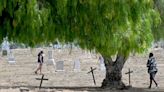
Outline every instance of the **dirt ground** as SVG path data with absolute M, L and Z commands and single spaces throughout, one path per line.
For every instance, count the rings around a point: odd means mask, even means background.
M 33 50 L 29 49 L 13 49 L 11 50 L 14 56 L 16 63 L 12 64 L 11 65 L 8 61 L 8 56 L 0 56 L 0 92 L 101 92 L 105 91 L 110 92 L 158 92 L 164 92 L 164 72 L 163 74 L 164 66 L 164 50 L 160 48 L 157 48 L 149 51 L 153 52 L 156 58 L 158 65 L 158 70 L 159 70 L 156 76 L 156 79 L 159 84 L 159 88 L 155 90 L 155 86 L 153 83 L 152 88 L 153 89 L 147 89 L 147 88 L 149 84 L 149 76 L 148 76 L 146 64 L 148 56 L 148 52 L 141 55 L 131 55 L 126 62 L 122 72 L 123 77 L 122 79 L 126 85 L 129 85 L 128 75 L 124 74 L 128 71 L 129 67 L 133 72 L 131 75 L 131 82 L 132 88 L 131 88 L 127 90 L 117 90 L 100 89 L 101 83 L 105 76 L 105 71 L 101 71 L 100 69 L 100 65 L 98 59 L 98 55 L 94 53 L 90 54 L 89 52 L 83 51 L 77 48 L 72 49 L 70 53 L 70 49 L 58 49 L 42 48 L 45 54 L 43 69 L 44 77 L 49 79 L 47 80 L 49 81 L 43 81 L 42 86 L 43 87 L 40 91 L 38 88 L 40 81 L 35 79 L 37 78 L 41 78 L 42 75 L 37 74 L 34 74 L 34 70 L 36 69 L 37 65 L 37 53 L 42 49 L 38 48 Z M 47 64 L 48 58 L 48 51 L 51 50 L 54 52 L 53 57 L 55 60 L 55 62 L 60 61 L 64 61 L 64 71 L 56 71 L 56 66 L 52 64 L 53 65 L 49 65 Z M 94 72 L 95 77 L 96 81 L 96 85 L 95 86 L 93 82 L 92 75 L 86 73 L 90 71 L 90 67 L 97 68 Z M 80 65 L 80 71 L 74 71 L 73 66 L 76 59 L 79 59 L 81 64 Z

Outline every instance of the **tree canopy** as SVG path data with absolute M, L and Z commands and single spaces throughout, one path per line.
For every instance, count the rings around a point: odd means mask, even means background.
M 42 42 L 44 37 L 41 35 L 46 35 L 46 31 L 43 33 L 41 29 L 46 29 L 46 25 L 49 25 L 49 19 L 48 21 L 49 14 L 49 10 L 48 8 L 44 8 L 40 9 L 39 6 L 39 2 L 38 4 L 37 0 L 1 0 L 0 3 L 0 34 L 1 42 L 4 37 L 8 37 L 9 40 L 12 41 L 20 43 L 24 43 L 33 46 L 36 42 L 36 44 Z
M 161 19 L 161 22 L 159 26 L 153 29 L 153 30 L 157 30 L 155 31 L 153 31 L 153 33 L 155 41 L 157 41 L 164 40 L 164 30 L 163 32 L 164 28 L 164 0 L 154 0 L 155 4 L 155 8 L 159 11 Z
M 123 55 L 128 55 L 131 51 L 137 52 L 141 52 L 151 45 L 152 39 L 153 41 L 152 27 L 156 27 L 160 20 L 159 13 L 155 10 L 154 5 L 154 0 L 10 0 L 0 0 L 0 35 L 1 41 L 3 37 L 8 37 L 10 41 L 18 42 L 27 44 L 31 46 L 42 43 L 48 43 L 53 42 L 57 40 L 61 42 L 68 43 L 77 43 L 81 48 L 90 50 L 94 50 L 106 56 L 110 56 L 115 54 L 119 52 L 125 54 Z

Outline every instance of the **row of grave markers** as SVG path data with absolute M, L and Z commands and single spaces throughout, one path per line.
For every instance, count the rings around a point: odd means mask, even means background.
M 64 61 L 57 61 L 56 64 L 56 71 L 64 71 Z M 74 62 L 74 71 L 80 71 L 80 61 L 78 60 Z
M 56 71 L 64 71 L 64 61 L 59 61 L 55 62 L 54 58 L 53 60 L 53 55 L 52 51 L 48 51 L 48 61 L 45 63 L 48 65 L 52 65 L 56 66 Z M 15 64 L 16 61 L 15 60 L 14 56 L 12 52 L 11 51 L 8 55 L 8 63 L 11 64 Z M 79 59 L 78 59 L 74 61 L 74 66 L 73 64 L 74 68 L 73 66 L 74 70 L 75 71 L 80 71 L 80 64 L 81 64 Z M 100 64 L 100 69 L 101 71 L 105 71 L 105 68 L 103 58 L 101 58 L 100 60 L 99 58 Z
M 56 66 L 56 71 L 64 71 L 64 61 L 57 61 L 55 64 L 55 61 L 53 57 L 53 51 L 51 50 L 49 51 L 48 52 L 48 60 L 47 64 L 49 65 L 53 65 Z M 74 71 L 80 71 L 80 60 L 78 59 L 74 61 Z M 99 58 L 100 64 L 100 69 L 101 71 L 105 71 L 104 61 L 103 57 L 100 56 Z
M 56 71 L 64 71 L 64 61 L 58 61 L 55 63 L 52 59 L 51 63 L 52 61 L 54 66 L 55 64 L 56 68 Z M 80 61 L 78 60 L 76 61 L 74 61 L 74 71 L 80 71 Z M 8 61 L 10 65 L 11 64 L 15 64 L 15 60 L 13 56 L 9 57 Z M 101 67 L 100 69 L 102 69 Z M 49 60 L 49 62 L 50 62 L 50 61 Z M 102 66 L 102 65 L 101 64 L 101 66 Z M 103 68 L 104 70 L 104 67 Z
M 64 61 L 57 61 L 55 64 L 55 61 L 53 57 L 53 52 L 52 51 L 48 51 L 48 60 L 47 64 L 50 65 L 56 65 L 56 71 L 64 71 Z M 77 71 L 75 70 L 80 71 L 80 61 L 78 60 L 77 59 L 74 63 L 74 70 Z

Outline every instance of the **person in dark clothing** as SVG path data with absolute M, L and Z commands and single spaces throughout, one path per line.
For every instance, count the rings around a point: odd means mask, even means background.
M 154 56 L 153 57 L 153 53 L 150 53 L 149 56 L 149 60 L 148 58 L 147 64 L 148 72 L 150 76 L 150 84 L 148 88 L 151 88 L 152 82 L 153 80 L 156 86 L 157 88 L 158 86 L 158 85 L 156 81 L 155 80 L 155 76 L 158 70 L 157 68 L 157 64 Z
M 38 63 L 39 65 L 35 72 L 36 75 L 39 70 L 40 70 L 40 74 L 42 74 L 42 66 L 44 61 L 43 58 L 43 51 L 40 51 L 38 54 Z

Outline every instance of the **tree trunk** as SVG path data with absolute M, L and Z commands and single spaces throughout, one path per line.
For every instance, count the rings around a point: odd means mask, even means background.
M 126 57 L 122 55 L 117 55 L 116 61 L 113 62 L 111 57 L 107 57 L 103 56 L 106 69 L 106 76 L 102 83 L 102 88 L 112 88 L 121 89 L 125 88 L 125 86 L 121 79 L 122 77 L 122 69 L 126 60 Z

